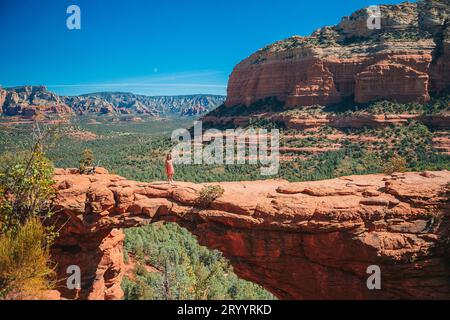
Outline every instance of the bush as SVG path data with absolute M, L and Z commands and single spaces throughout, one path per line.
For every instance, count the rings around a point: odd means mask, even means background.
M 403 172 L 407 171 L 406 163 L 407 163 L 405 159 L 402 157 L 398 155 L 394 155 L 385 165 L 383 169 L 384 169 L 384 173 L 390 175 L 394 173 L 395 172 Z
M 82 157 L 79 161 L 79 170 L 80 174 L 81 174 L 85 173 L 87 168 L 93 166 L 94 160 L 94 156 L 92 150 L 88 149 L 85 149 L 83 152 Z
M 0 298 L 13 299 L 24 299 L 39 298 L 42 291 L 52 288 L 54 281 L 54 270 L 51 263 L 49 249 L 57 234 L 52 227 L 45 227 L 42 222 L 52 214 L 50 203 L 51 199 L 55 192 L 53 177 L 54 169 L 52 163 L 44 156 L 41 136 L 32 146 L 31 151 L 11 153 L 3 155 L 0 160 Z
M 44 155 L 40 148 L 35 148 L 30 152 L 25 152 L 21 154 L 8 154 L 1 157 L 0 162 L 0 233 L 15 232 L 18 226 L 22 225 L 30 218 L 37 216 L 44 218 L 50 215 L 49 204 L 49 199 L 55 194 L 53 177 L 54 169 L 52 164 Z
M 54 267 L 50 263 L 49 245 L 47 238 L 46 230 L 38 218 L 31 218 L 23 225 L 19 226 L 15 232 L 10 231 L 0 235 L 0 299 L 26 299 L 39 298 L 40 293 L 44 291 L 53 288 L 55 277 Z
M 216 199 L 222 196 L 224 192 L 224 189 L 219 185 L 215 185 L 213 186 L 207 186 L 203 188 L 200 192 L 199 201 L 200 206 L 202 207 L 206 207 Z

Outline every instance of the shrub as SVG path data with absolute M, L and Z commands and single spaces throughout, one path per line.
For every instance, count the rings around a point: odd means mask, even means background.
M 22 225 L 30 218 L 37 216 L 44 218 L 50 215 L 49 204 L 49 200 L 55 192 L 53 177 L 54 169 L 52 164 L 44 155 L 40 148 L 35 148 L 30 152 L 26 152 L 19 154 L 5 154 L 0 160 L 0 233 L 15 232 L 18 226 Z
M 85 173 L 87 168 L 93 166 L 94 160 L 94 156 L 92 150 L 88 149 L 85 149 L 82 154 L 82 158 L 79 161 L 79 170 L 80 174 L 81 174 Z
M 215 185 L 213 186 L 207 186 L 203 188 L 200 192 L 199 201 L 200 206 L 202 207 L 206 207 L 216 199 L 222 196 L 224 192 L 224 189 L 219 185 Z
M 55 192 L 53 177 L 54 169 L 52 163 L 44 156 L 42 138 L 38 129 L 39 136 L 37 141 L 33 143 L 31 151 L 16 153 L 7 153 L 0 158 L 0 298 L 13 299 L 24 299 L 39 298 L 41 291 L 53 288 L 54 270 L 51 265 L 49 249 L 57 234 L 52 227 L 45 227 L 42 222 L 52 214 L 50 203 L 51 199 Z
M 384 173 L 389 175 L 394 173 L 395 172 L 405 172 L 407 169 L 406 164 L 406 160 L 402 157 L 398 155 L 394 155 L 385 165 L 383 169 L 384 169 Z
M 38 218 L 34 217 L 29 219 L 25 224 L 19 226 L 15 232 L 9 231 L 0 236 L 0 299 L 26 299 L 39 298 L 39 294 L 43 291 L 53 288 L 55 276 L 54 267 L 49 263 L 50 259 L 49 246 L 47 239 L 46 229 Z

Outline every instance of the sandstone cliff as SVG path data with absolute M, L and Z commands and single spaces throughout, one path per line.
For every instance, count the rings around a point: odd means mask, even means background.
M 426 0 L 416 3 L 407 2 L 397 5 L 381 5 L 381 29 L 370 29 L 366 26 L 370 11 L 363 9 L 342 20 L 338 25 L 317 30 L 309 37 L 294 36 L 270 45 L 253 54 L 235 67 L 229 79 L 226 106 L 232 106 L 240 104 L 248 105 L 268 97 L 275 97 L 290 107 L 310 106 L 314 104 L 327 105 L 341 101 L 341 99 L 354 97 L 354 102 L 363 103 L 380 99 L 395 100 L 399 102 L 427 102 L 431 92 L 438 92 L 450 86 L 449 26 L 450 2 L 446 0 Z
M 94 176 L 80 175 L 71 170 L 58 169 L 55 176 L 58 194 L 53 204 L 59 212 L 55 217 L 56 224 L 62 227 L 60 236 L 53 249 L 53 256 L 58 263 L 59 276 L 63 280 L 68 265 L 80 265 L 82 273 L 82 288 L 80 297 L 84 299 L 120 299 L 123 294 L 120 288 L 120 282 L 125 271 L 123 260 L 123 234 L 119 229 L 160 221 L 178 222 L 197 236 L 201 244 L 221 251 L 232 263 L 237 274 L 243 278 L 260 284 L 282 299 L 376 299 L 436 299 L 450 298 L 450 220 L 449 193 L 450 175 L 449 171 L 381 175 L 351 176 L 325 181 L 294 183 L 279 180 L 221 183 L 226 192 L 206 208 L 197 206 L 201 185 L 180 182 L 172 187 L 164 183 L 143 183 L 130 181 L 102 170 Z M 381 267 L 382 290 L 368 290 L 366 285 L 367 269 L 371 264 Z M 65 289 L 63 281 L 59 287 L 63 297 L 74 298 L 75 292 Z

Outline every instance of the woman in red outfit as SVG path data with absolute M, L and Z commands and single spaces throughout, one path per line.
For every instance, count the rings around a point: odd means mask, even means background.
M 172 185 L 173 181 L 174 172 L 174 168 L 171 154 L 169 152 L 166 157 L 165 164 L 166 174 L 170 185 Z

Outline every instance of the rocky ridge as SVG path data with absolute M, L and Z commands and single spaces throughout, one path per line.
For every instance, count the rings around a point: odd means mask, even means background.
M 13 115 L 19 115 L 30 118 L 36 117 L 39 114 L 45 113 L 50 114 L 73 114 L 73 112 L 69 106 L 65 103 L 64 99 L 53 93 L 48 91 L 44 86 L 25 86 L 9 89 L 0 89 L 0 107 L 1 113 L 8 116 Z
M 334 128 L 343 129 L 348 128 L 355 129 L 367 127 L 373 128 L 377 128 L 389 126 L 400 126 L 412 121 L 416 121 L 437 129 L 450 129 L 450 112 L 430 115 L 414 113 L 392 114 L 380 114 L 358 113 L 343 115 L 331 114 L 313 114 L 305 112 L 296 114 L 282 113 L 263 113 L 250 116 L 232 116 L 228 117 L 207 115 L 202 118 L 204 122 L 216 125 L 224 125 L 231 124 L 237 127 L 248 127 L 252 122 L 263 119 L 267 121 L 277 123 L 287 129 L 300 130 L 316 130 L 326 126 Z
M 220 183 L 226 193 L 206 206 L 199 206 L 199 192 L 204 185 L 178 182 L 174 187 L 162 182 L 145 183 L 129 181 L 119 176 L 108 174 L 103 168 L 94 176 L 79 175 L 75 169 L 58 169 L 55 173 L 57 193 L 53 206 L 59 211 L 54 220 L 62 228 L 52 253 L 58 264 L 59 277 L 64 279 L 67 265 L 80 265 L 82 273 L 81 299 L 120 299 L 123 295 L 120 285 L 125 269 L 123 259 L 123 234 L 120 229 L 161 221 L 177 222 L 195 234 L 201 244 L 221 251 L 231 262 L 240 277 L 260 284 L 282 299 L 446 299 L 450 297 L 449 267 L 450 215 L 449 199 L 450 175 L 449 171 L 380 175 L 350 176 L 322 181 L 294 183 L 278 180 Z M 382 274 L 382 290 L 367 290 L 367 268 L 370 264 L 380 266 Z M 76 294 L 61 285 L 60 290 L 63 298 L 73 298 Z
M 94 114 L 99 115 L 109 115 L 113 114 L 124 115 L 137 115 L 160 116 L 170 115 L 193 116 L 197 116 L 207 112 L 222 104 L 224 100 L 223 96 L 207 95 L 171 96 L 152 97 L 141 95 L 137 95 L 130 93 L 96 93 L 72 97 L 59 96 L 49 91 L 43 86 L 24 86 L 14 88 L 0 89 L 0 113 L 9 116 L 20 116 L 28 118 L 33 118 L 43 115 L 57 115 L 64 116 Z

